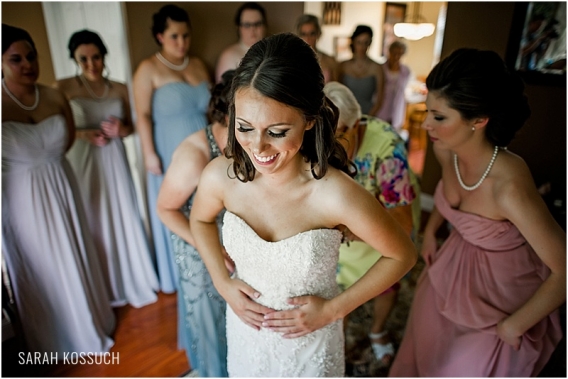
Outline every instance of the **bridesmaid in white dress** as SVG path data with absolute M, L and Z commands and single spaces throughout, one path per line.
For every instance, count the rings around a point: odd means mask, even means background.
M 58 81 L 55 85 L 63 91 L 70 103 L 77 129 L 77 138 L 67 155 L 78 180 L 88 218 L 90 230 L 98 251 L 102 254 L 108 270 L 108 277 L 112 291 L 111 302 L 112 306 L 122 306 L 128 303 L 135 307 L 141 307 L 156 301 L 159 287 L 157 276 L 152 263 L 149 246 L 136 200 L 136 195 L 122 139 L 133 132 L 127 88 L 124 84 L 109 80 L 103 76 L 104 60 L 107 50 L 99 35 L 89 30 L 81 30 L 71 36 L 68 46 L 70 55 L 80 69 L 79 75 Z
M 314 51 L 296 35 L 285 33 L 269 37 L 252 46 L 241 62 L 233 78 L 226 157 L 218 157 L 207 166 L 201 176 L 190 216 L 190 224 L 197 247 L 218 291 L 227 301 L 228 376 L 335 376 L 344 375 L 344 350 L 342 318 L 363 303 L 383 292 L 410 270 L 417 258 L 413 243 L 398 224 L 372 195 L 352 179 L 353 168 L 344 149 L 334 136 L 338 117 L 338 110 L 323 94 L 324 77 Z M 344 292 L 340 294 L 335 279 L 339 247 L 343 232 L 347 235 L 346 229 L 385 255 L 360 280 Z M 215 216 L 226 207 L 222 231 L 225 249 L 235 263 L 236 273 L 231 277 L 225 267 Z
M 62 360 L 64 352 L 107 352 L 114 343 L 110 336 L 115 326 L 115 317 L 109 304 L 108 289 L 105 285 L 99 260 L 87 228 L 85 216 L 74 175 L 65 157 L 65 153 L 73 142 L 75 130 L 70 108 L 63 94 L 54 89 L 36 84 L 39 72 L 36 49 L 28 33 L 21 29 L 2 24 L 2 247 L 27 347 L 32 352 L 55 354 Z

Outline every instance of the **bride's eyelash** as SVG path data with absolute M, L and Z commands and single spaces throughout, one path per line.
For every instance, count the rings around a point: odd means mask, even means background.
M 270 137 L 275 138 L 281 138 L 285 137 L 288 131 L 288 130 L 283 131 L 279 133 L 276 133 L 270 130 L 267 132 Z M 240 125 L 236 128 L 239 132 L 244 133 L 248 132 L 253 130 L 253 128 L 247 128 L 242 125 L 242 124 L 238 124 Z
M 247 128 L 243 127 L 240 123 L 239 126 L 237 128 L 238 131 L 243 133 L 248 132 L 252 130 L 252 128 Z
M 271 131 L 268 131 L 269 136 L 273 137 L 274 138 L 282 138 L 286 136 L 287 132 L 287 130 L 280 133 L 275 133 Z

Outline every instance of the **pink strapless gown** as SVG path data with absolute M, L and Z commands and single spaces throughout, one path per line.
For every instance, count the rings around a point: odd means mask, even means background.
M 446 242 L 435 254 L 432 265 L 425 268 L 419 279 L 402 343 L 388 376 L 417 377 L 487 377 L 491 376 L 512 377 L 536 376 L 544 367 L 562 336 L 558 310 L 542 320 L 524 334 L 520 350 L 516 351 L 496 335 L 496 326 L 499 321 L 512 313 L 528 300 L 549 274 L 549 270 L 542 262 L 514 225 L 507 221 L 497 221 L 451 208 L 443 193 L 443 185 L 440 180 L 435 192 L 435 204 L 440 213 L 452 224 L 453 228 Z

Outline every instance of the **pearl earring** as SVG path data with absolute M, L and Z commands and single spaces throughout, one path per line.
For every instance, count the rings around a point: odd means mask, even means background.
M 472 131 L 475 131 L 475 127 L 472 127 Z

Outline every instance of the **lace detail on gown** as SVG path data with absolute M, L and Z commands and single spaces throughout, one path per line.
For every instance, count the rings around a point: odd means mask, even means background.
M 247 283 L 261 294 L 258 303 L 274 309 L 281 310 L 294 308 L 285 301 L 292 296 L 315 295 L 329 299 L 335 297 L 339 292 L 335 279 L 339 248 L 342 237 L 342 233 L 334 229 L 319 229 L 303 232 L 277 242 L 269 242 L 264 240 L 241 218 L 227 211 L 224 216 L 223 239 L 226 250 L 235 262 L 237 268 L 235 276 Z M 245 324 L 227 306 L 228 371 L 230 376 L 247 376 L 314 377 L 331 376 L 336 377 L 344 375 L 344 341 L 341 319 L 303 337 L 292 339 L 283 339 L 280 334 L 264 329 L 257 331 Z

